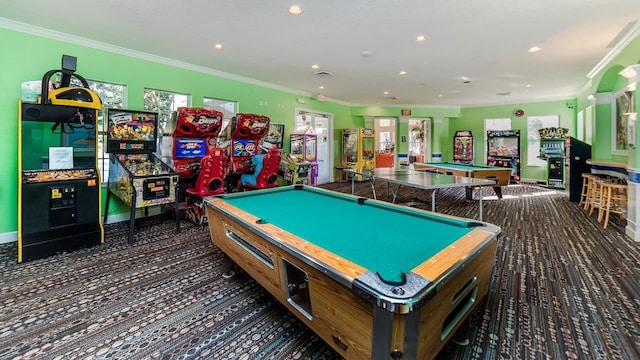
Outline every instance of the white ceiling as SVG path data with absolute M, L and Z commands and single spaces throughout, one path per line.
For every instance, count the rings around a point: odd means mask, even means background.
M 23 23 L 164 58 L 191 67 L 200 67 L 299 93 L 314 96 L 322 93 L 326 98 L 352 105 L 401 105 L 460 106 L 502 104 L 572 98 L 589 82 L 588 74 L 603 60 L 640 33 L 640 0 L 315 0 L 235 0 L 231 1 L 195 0 L 14 0 L 0 1 L 0 25 L 20 28 Z M 297 16 L 288 15 L 287 8 L 294 3 L 301 5 L 303 13 Z M 314 75 L 313 63 L 334 74 L 330 76 Z M 526 52 L 533 45 L 543 49 L 535 54 Z M 428 38 L 422 44 L 415 41 L 417 35 L 424 35 Z M 213 50 L 214 43 L 223 43 L 224 50 Z M 463 77 L 469 78 L 470 84 L 463 83 Z M 497 93 L 511 93 L 503 97 Z

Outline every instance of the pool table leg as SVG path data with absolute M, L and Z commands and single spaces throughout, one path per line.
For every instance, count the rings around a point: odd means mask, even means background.
M 499 199 L 502 199 L 503 195 L 502 194 L 502 187 L 498 186 L 494 187 L 493 186 L 494 191 Z
M 473 187 L 466 187 L 465 190 L 465 196 L 466 200 L 472 201 L 473 199 Z

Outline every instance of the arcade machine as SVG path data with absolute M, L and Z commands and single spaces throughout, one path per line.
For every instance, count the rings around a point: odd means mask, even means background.
M 592 146 L 571 136 L 565 136 L 565 157 L 566 161 L 565 168 L 567 175 L 567 189 L 569 193 L 569 201 L 579 203 L 582 190 L 582 173 L 591 173 L 591 165 L 586 162 L 591 156 Z
M 204 210 L 203 197 L 224 193 L 224 180 L 227 164 L 227 157 L 222 149 L 218 147 L 217 138 L 222 127 L 223 114 L 218 111 L 199 108 L 178 107 L 176 126 L 172 134 L 173 138 L 172 165 L 179 176 L 179 184 L 178 203 L 185 202 L 184 211 L 186 219 L 199 225 L 206 224 L 206 214 Z
M 18 244 L 17 259 L 18 263 L 99 244 L 104 242 L 104 232 L 100 218 L 100 181 L 97 166 L 97 135 L 96 130 L 97 110 L 103 109 L 99 96 L 89 89 L 87 81 L 76 73 L 76 58 L 64 55 L 62 59 L 62 70 L 50 70 L 43 76 L 39 101 L 35 103 L 19 102 L 18 145 L 18 168 L 20 178 L 18 184 Z M 82 85 L 72 86 L 72 79 Z M 54 77 L 58 78 L 57 82 L 50 84 Z
M 264 138 L 263 143 L 267 148 L 271 148 L 274 144 L 278 149 L 282 149 L 284 144 L 284 134 L 285 124 L 280 124 L 270 123 L 269 130 L 267 134 Z
M 108 186 L 105 214 L 106 219 L 112 193 L 130 207 L 130 220 L 128 240 L 130 244 L 134 239 L 134 233 L 136 213 L 137 208 L 144 208 L 146 215 L 149 206 L 173 203 L 176 211 L 176 232 L 180 231 L 179 222 L 177 196 L 178 175 L 174 170 L 153 153 L 157 150 L 158 120 L 158 113 L 153 112 L 119 109 L 108 109 L 106 114 L 107 134 L 107 150 L 110 160 Z
M 564 176 L 565 154 L 565 137 L 568 133 L 568 129 L 559 127 L 539 128 L 540 144 L 540 153 L 539 158 L 547 161 L 547 181 L 548 187 L 564 189 Z
M 512 168 L 511 183 L 520 181 L 520 130 L 489 130 L 487 133 L 487 165 L 492 166 Z
M 266 116 L 251 114 L 244 114 L 240 113 L 233 117 L 229 123 L 230 129 L 229 172 L 225 179 L 227 190 L 229 193 L 238 191 L 241 184 L 239 175 L 253 173 L 257 166 L 252 162 L 252 158 L 258 153 L 261 142 L 269 130 L 270 119 Z
M 342 150 L 343 154 L 342 161 L 342 167 L 346 169 L 353 169 L 358 172 L 365 170 L 370 170 L 375 168 L 375 142 L 374 129 L 366 128 L 358 128 L 354 129 L 342 129 Z M 356 176 L 355 180 L 362 181 L 363 179 L 362 175 L 358 175 L 350 174 L 350 176 Z
M 455 132 L 453 142 L 454 142 L 453 155 L 453 162 L 460 164 L 473 164 L 474 158 L 474 141 L 471 130 L 460 130 Z
M 295 129 L 290 136 L 290 154 L 284 156 L 280 164 L 279 172 L 289 184 L 309 184 L 313 186 L 317 185 L 318 168 L 317 157 L 317 136 L 313 128 L 308 125 L 304 125 Z

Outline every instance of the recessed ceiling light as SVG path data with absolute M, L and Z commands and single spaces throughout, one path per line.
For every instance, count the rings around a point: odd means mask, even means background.
M 320 66 L 316 64 L 314 64 L 313 66 L 312 64 L 312 69 L 319 69 Z
M 293 5 L 288 8 L 288 12 L 293 15 L 299 15 L 302 13 L 302 9 L 297 5 Z
M 405 71 L 400 71 L 399 75 L 405 75 L 408 73 Z
M 382 94 L 387 95 L 389 94 L 389 91 L 383 91 L 385 92 Z
M 537 46 L 534 46 L 528 49 L 529 54 L 530 53 L 533 53 L 538 52 L 542 50 L 543 49 Z
M 439 94 L 438 97 L 443 97 L 444 95 L 443 94 Z
M 221 44 L 215 44 L 214 47 L 214 49 L 220 50 L 223 49 L 223 45 Z
M 424 42 L 426 39 L 427 38 L 423 35 L 420 35 L 416 37 L 416 42 Z
M 533 86 L 534 85 L 528 84 L 527 83 L 526 87 L 529 88 Z
M 372 51 L 364 50 L 366 51 L 362 51 L 361 54 L 362 57 L 368 57 L 372 55 L 373 53 Z
M 322 86 L 319 86 L 319 89 L 322 89 L 320 90 L 324 89 L 324 86 L 320 85 Z

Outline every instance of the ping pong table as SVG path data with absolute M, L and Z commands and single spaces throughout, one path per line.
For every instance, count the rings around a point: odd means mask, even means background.
M 415 199 L 415 189 L 431 190 L 431 210 L 436 212 L 436 194 L 439 189 L 446 188 L 479 188 L 483 186 L 491 186 L 496 184 L 496 180 L 456 176 L 430 172 L 407 169 L 387 168 L 380 168 L 369 170 L 344 169 L 345 171 L 352 174 L 351 178 L 352 184 L 352 195 L 355 191 L 355 175 L 361 175 L 363 179 L 368 179 L 371 185 L 374 199 L 378 200 L 375 185 L 375 181 L 380 180 L 388 183 L 388 189 L 392 194 L 392 202 L 395 203 L 399 189 L 403 186 L 412 187 Z M 483 221 L 483 200 L 481 194 L 479 197 L 479 220 Z

